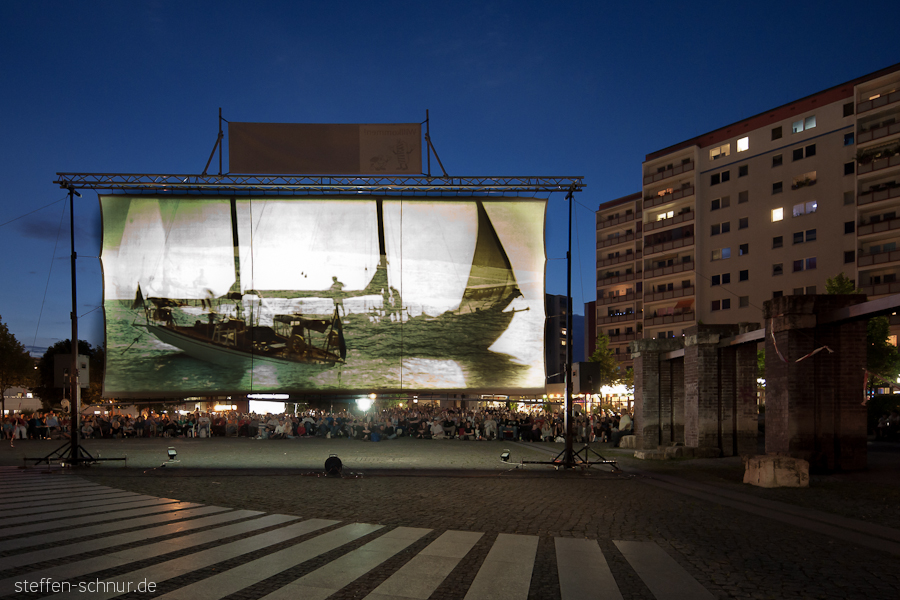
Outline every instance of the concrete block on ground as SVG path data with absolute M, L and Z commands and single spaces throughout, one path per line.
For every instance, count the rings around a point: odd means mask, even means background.
M 745 473 L 743 482 L 761 487 L 771 488 L 776 487 L 809 487 L 809 461 L 784 455 L 774 454 L 767 455 L 749 456 L 744 457 Z
M 634 449 L 635 445 L 636 435 L 627 435 L 620 438 L 620 447 L 628 449 Z
M 665 452 L 661 452 L 657 450 L 636 450 L 634 456 L 635 458 L 643 460 L 666 460 L 668 457 Z

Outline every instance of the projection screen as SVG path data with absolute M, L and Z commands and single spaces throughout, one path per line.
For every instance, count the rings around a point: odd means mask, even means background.
M 354 392 L 456 390 L 532 393 L 544 389 L 544 225 L 546 200 L 529 198 L 397 199 L 314 197 L 192 198 L 109 195 L 100 197 L 103 220 L 102 256 L 107 356 L 104 397 L 169 397 L 263 392 Z

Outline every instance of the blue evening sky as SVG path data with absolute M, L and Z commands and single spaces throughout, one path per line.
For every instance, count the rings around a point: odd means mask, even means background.
M 0 1 L 0 110 L 0 235 L 4 245 L 0 316 L 22 343 L 39 351 L 71 334 L 67 195 L 52 184 L 56 172 L 201 173 L 216 138 L 218 108 L 231 121 L 338 123 L 418 122 L 430 110 L 432 139 L 450 175 L 582 175 L 588 187 L 577 195 L 573 290 L 576 313 L 595 296 L 594 211 L 600 203 L 640 190 L 641 162 L 647 153 L 899 62 L 897 2 L 648 2 L 618 3 L 595 1 L 358 2 L 90 1 Z M 94 344 L 103 342 L 99 204 L 95 192 L 86 192 L 75 208 L 80 337 Z M 567 209 L 562 193 L 550 198 L 547 225 L 547 293 L 564 294 Z

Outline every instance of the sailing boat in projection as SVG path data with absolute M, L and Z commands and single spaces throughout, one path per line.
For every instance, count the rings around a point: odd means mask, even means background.
M 410 316 L 398 290 L 389 282 L 387 256 L 384 232 L 382 201 L 378 199 L 377 208 L 379 233 L 380 261 L 375 273 L 366 288 L 353 294 L 366 295 L 378 294 L 382 299 L 381 311 L 375 310 L 363 315 L 349 315 L 345 320 L 345 332 L 348 348 L 400 352 L 408 356 L 450 356 L 489 349 L 508 328 L 517 310 L 508 310 L 512 302 L 521 295 L 511 263 L 481 201 L 477 201 L 477 234 L 468 279 L 458 306 L 435 316 L 424 314 Z
M 265 363 L 279 365 L 304 365 L 329 367 L 344 362 L 346 350 L 341 319 L 336 308 L 332 315 L 313 315 L 294 313 L 272 315 L 272 325 L 261 325 L 262 298 L 255 314 L 252 309 L 246 316 L 241 283 L 236 204 L 236 199 L 231 199 L 231 216 L 234 253 L 235 280 L 229 291 L 220 298 L 207 297 L 200 301 L 202 319 L 198 319 L 190 324 L 181 324 L 184 312 L 190 318 L 197 317 L 183 307 L 196 301 L 159 297 L 149 297 L 150 306 L 145 303 L 139 283 L 132 308 L 144 307 L 147 330 L 162 342 L 177 347 L 194 358 L 228 367 L 245 368 L 255 363 Z

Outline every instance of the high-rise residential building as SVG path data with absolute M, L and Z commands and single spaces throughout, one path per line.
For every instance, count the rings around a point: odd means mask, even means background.
M 567 296 L 546 294 L 545 299 L 546 320 L 545 325 L 545 358 L 547 383 L 565 383 L 565 378 L 567 355 Z
M 597 331 L 610 336 L 612 350 L 628 361 L 627 343 L 636 338 L 676 337 L 699 320 L 709 324 L 760 321 L 763 302 L 779 295 L 824 293 L 826 280 L 843 272 L 871 299 L 900 292 L 900 145 L 900 63 L 646 155 L 642 170 L 642 192 L 601 204 L 597 213 Z

